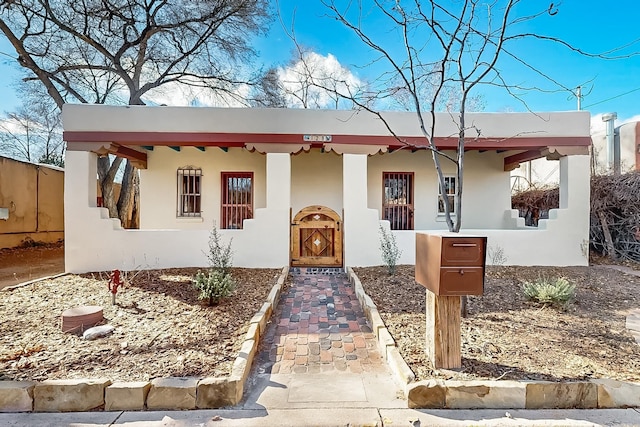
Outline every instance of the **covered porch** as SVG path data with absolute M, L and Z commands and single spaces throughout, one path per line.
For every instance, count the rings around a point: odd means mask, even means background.
M 223 201 L 225 173 L 242 171 L 252 178 L 251 215 L 241 221 L 242 227 L 220 229 L 224 239 L 233 239 L 234 265 L 245 267 L 279 267 L 293 263 L 296 242 L 291 223 L 299 212 L 312 206 L 322 206 L 337 214 L 341 266 L 380 265 L 379 226 L 392 228 L 403 252 L 401 263 L 415 262 L 415 232 L 446 229 L 438 210 L 438 187 L 433 166 L 413 113 L 385 113 L 385 118 L 398 136 L 391 135 L 382 121 L 367 112 L 269 109 L 234 109 L 66 105 L 63 114 L 67 152 L 65 186 L 66 270 L 73 273 L 118 268 L 125 270 L 207 265 L 204 253 L 212 224 L 224 224 Z M 480 135 L 466 142 L 465 190 L 462 213 L 464 233 L 488 235 L 488 262 L 492 262 L 491 253 L 504 253 L 508 265 L 586 265 L 585 245 L 588 240 L 589 200 L 589 113 L 570 113 L 518 114 L 470 114 L 467 120 L 474 124 L 473 132 Z M 523 161 L 541 157 L 559 159 L 561 171 L 561 207 L 535 229 L 527 228 L 510 206 L 509 171 Z M 110 153 L 131 159 L 141 170 L 141 230 L 124 230 L 96 204 L 96 157 Z M 385 211 L 385 173 L 412 174 L 414 180 L 413 229 L 399 229 Z M 197 215 L 186 217 L 176 214 L 176 204 L 180 204 L 175 184 L 176 170 L 190 167 L 200 170 L 203 190 Z M 455 148 L 457 130 L 450 114 L 437 115 L 435 143 L 441 151 Z

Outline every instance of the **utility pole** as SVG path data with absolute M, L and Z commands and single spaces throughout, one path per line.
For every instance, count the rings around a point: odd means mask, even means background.
M 582 95 L 581 90 L 581 86 L 578 86 L 576 90 L 577 104 L 577 110 L 580 111 L 581 109 L 581 101 Z

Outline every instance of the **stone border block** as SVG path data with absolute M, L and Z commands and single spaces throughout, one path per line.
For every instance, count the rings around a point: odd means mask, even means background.
M 404 360 L 401 355 L 398 349 L 394 346 L 395 347 L 386 347 L 386 359 L 389 366 L 392 371 L 395 375 L 405 386 L 415 381 L 415 375 Z
M 441 409 L 445 408 L 446 396 L 446 387 L 443 380 L 429 380 L 427 381 L 421 381 L 408 385 L 407 392 L 408 407 L 414 409 Z
M 386 326 L 379 313 L 376 307 L 370 310 L 370 317 L 369 319 L 373 333 L 378 337 L 381 331 L 387 331 Z
M 270 303 L 264 303 L 259 312 L 254 315 L 250 321 L 251 324 L 258 324 L 260 333 L 261 335 L 265 332 L 266 328 L 267 322 L 272 311 L 272 307 Z
M 274 285 L 271 290 L 267 298 L 267 302 L 271 304 L 274 308 L 277 307 L 282 287 L 282 285 Z
M 516 381 L 446 381 L 446 408 L 451 409 L 524 409 L 526 402 L 526 384 Z
M 259 326 L 257 323 L 251 323 L 247 332 L 245 335 L 245 341 L 248 340 L 253 340 L 258 341 L 260 337 L 260 333 Z
M 29 381 L 0 381 L 0 413 L 7 412 L 29 412 L 33 410 L 33 400 L 34 390 L 36 383 Z
M 147 397 L 152 384 L 146 381 L 126 382 L 117 381 L 105 389 L 105 411 L 136 410 L 144 410 Z
M 640 407 L 640 384 L 635 384 L 609 379 L 597 379 L 590 381 L 597 385 L 597 390 L 598 408 L 617 408 Z
M 385 360 L 388 361 L 389 349 L 391 348 L 395 348 L 395 342 L 393 338 L 386 328 L 382 329 L 379 329 L 377 339 L 378 337 L 378 344 L 381 349 L 381 352 Z
M 196 396 L 196 407 L 199 409 L 212 409 L 236 405 L 242 399 L 243 387 L 241 381 L 232 381 L 226 378 L 215 378 L 211 377 L 202 379 L 198 382 Z
M 34 411 L 39 412 L 79 412 L 88 411 L 104 405 L 104 389 L 112 383 L 109 379 L 100 379 L 79 379 L 57 380 L 47 380 L 36 384 L 34 388 Z
M 548 382 L 535 382 L 533 383 L 526 383 L 526 409 L 550 409 L 554 408 L 561 409 L 589 409 L 598 407 L 598 388 L 596 384 L 585 382 L 564 383 Z
M 158 378 L 151 381 L 151 386 L 147 398 L 147 408 L 151 410 L 162 409 L 169 410 L 196 409 L 196 391 L 198 382 L 198 378 L 178 377 L 169 377 L 167 378 Z
M 241 347 L 240 352 L 233 364 L 230 379 L 238 379 L 243 382 L 246 380 L 250 372 L 252 362 L 257 350 L 257 340 L 246 340 Z

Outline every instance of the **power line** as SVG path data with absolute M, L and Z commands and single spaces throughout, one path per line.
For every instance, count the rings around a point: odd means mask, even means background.
M 618 95 L 593 103 L 586 106 L 583 106 L 583 108 L 587 108 L 601 104 L 621 97 L 637 91 L 640 91 L 640 87 L 634 89 Z

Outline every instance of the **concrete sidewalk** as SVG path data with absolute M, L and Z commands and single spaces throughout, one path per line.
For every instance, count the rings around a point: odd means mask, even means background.
M 336 408 L 329 406 L 322 408 L 300 409 L 240 409 L 218 410 L 134 412 L 44 413 L 22 414 L 0 414 L 0 425 L 4 427 L 60 427 L 64 426 L 83 427 L 114 426 L 184 427 L 199 426 L 224 427 L 270 427 L 277 426 L 290 427 L 313 426 L 319 427 L 356 426 L 382 427 L 471 426 L 640 426 L 640 412 L 633 409 L 591 410 L 425 410 L 361 408 Z

